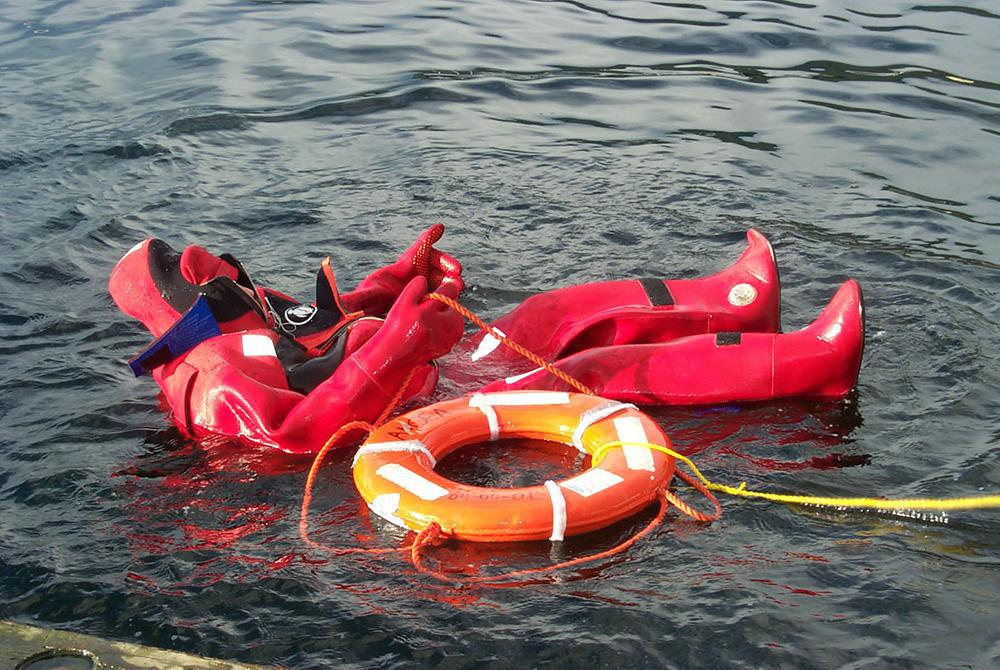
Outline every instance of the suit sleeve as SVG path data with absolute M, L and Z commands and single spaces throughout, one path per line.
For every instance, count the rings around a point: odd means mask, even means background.
M 315 453 L 339 427 L 353 420 L 373 421 L 383 412 L 413 369 L 426 373 L 427 366 L 400 351 L 391 351 L 386 341 L 373 338 L 349 357 L 323 382 L 307 395 L 290 390 L 282 367 L 274 352 L 274 333 L 261 331 L 225 334 L 199 345 L 186 356 L 182 364 L 160 374 L 158 379 L 179 422 L 185 423 L 193 434 L 208 432 L 244 439 L 292 453 Z M 343 435 L 340 443 L 345 445 L 360 439 L 361 432 Z

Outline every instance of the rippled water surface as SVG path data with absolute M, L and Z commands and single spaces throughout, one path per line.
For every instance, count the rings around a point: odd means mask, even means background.
M 400 556 L 335 557 L 308 548 L 297 535 L 298 508 L 307 464 L 222 445 L 191 444 L 169 427 L 149 380 L 133 380 L 123 362 L 148 341 L 144 331 L 117 311 L 105 292 L 109 270 L 125 250 L 147 235 L 231 251 L 265 284 L 305 297 L 320 258 L 330 253 L 345 285 L 392 257 L 435 220 L 448 226 L 442 246 L 461 257 L 470 287 L 463 302 L 491 318 L 536 291 L 577 282 L 633 276 L 691 277 L 724 267 L 741 252 L 745 228 L 756 227 L 772 239 L 782 268 L 785 329 L 808 324 L 847 276 L 863 283 L 869 332 L 858 392 L 844 404 L 789 401 L 742 407 L 653 410 L 672 438 L 716 479 L 772 490 L 834 495 L 953 496 L 999 491 L 1000 285 L 1000 11 L 995 3 L 830 2 L 266 2 L 7 0 L 0 19 L 0 617 L 237 660 L 298 668 L 438 666 L 443 667 L 995 667 L 1000 661 L 996 621 L 1000 562 L 997 512 L 957 513 L 945 524 L 726 500 L 723 520 L 705 527 L 675 517 L 623 555 L 515 589 L 458 588 L 420 575 Z M 347 453 L 330 458 L 315 493 L 314 539 L 336 546 L 400 546 L 405 539 L 368 518 L 353 489 Z M 546 544 L 500 547 L 444 545 L 431 558 L 446 569 L 514 570 L 604 550 L 639 529 L 652 513 L 553 550 Z M 521 462 L 517 452 L 478 449 L 451 465 L 472 481 L 495 481 Z M 552 454 L 548 467 L 579 468 L 570 456 Z M 441 395 L 464 390 L 446 378 Z

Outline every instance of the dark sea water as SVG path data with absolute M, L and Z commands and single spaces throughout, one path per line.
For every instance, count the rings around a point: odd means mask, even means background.
M 675 516 L 626 553 L 518 588 L 464 588 L 427 578 L 398 556 L 335 557 L 309 549 L 297 535 L 298 509 L 308 463 L 183 440 L 169 424 L 149 380 L 134 380 L 123 362 L 148 342 L 144 331 L 117 311 L 106 292 L 107 275 L 122 253 L 147 235 L 237 254 L 264 284 L 307 298 L 320 259 L 329 253 L 345 286 L 392 258 L 436 220 L 448 226 L 442 244 L 466 265 L 466 305 L 492 319 L 538 290 L 593 280 L 642 276 L 690 277 L 721 269 L 739 255 L 748 226 L 771 238 L 782 270 L 785 330 L 809 324 L 844 279 L 855 276 L 866 291 L 868 335 L 857 395 L 844 402 L 783 401 L 751 406 L 653 410 L 669 434 L 714 479 L 761 489 L 822 495 L 963 496 L 1000 491 L 1000 74 L 1000 7 L 996 3 L 830 2 L 333 2 L 5 0 L 0 18 L 0 618 L 237 660 L 299 668 L 358 667 L 841 667 L 990 668 L 999 665 L 1000 519 L 996 511 L 952 513 L 946 523 L 723 499 L 723 520 L 702 526 Z M 314 499 L 313 538 L 335 546 L 401 546 L 407 539 L 369 518 L 352 487 L 349 454 L 338 454 L 323 468 Z M 561 547 L 444 545 L 430 554 L 436 565 L 498 573 L 605 550 L 643 526 L 653 512 Z M 452 466 L 474 480 L 499 481 L 521 462 L 517 452 L 477 449 Z M 836 453 L 867 466 L 821 469 Z M 441 396 L 465 391 L 446 378 Z

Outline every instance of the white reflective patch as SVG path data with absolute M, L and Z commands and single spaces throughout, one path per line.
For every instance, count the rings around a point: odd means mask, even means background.
M 471 361 L 477 361 L 489 355 L 501 344 L 501 340 L 494 337 L 491 333 L 487 332 L 479 344 L 477 349 L 471 356 Z M 507 335 L 498 329 L 494 328 L 495 331 L 502 336 Z
M 259 334 L 244 334 L 242 337 L 242 343 L 243 355 L 248 357 L 263 356 L 276 357 L 276 353 L 274 345 L 272 341 L 268 336 Z
M 615 418 L 613 422 L 620 442 L 648 443 L 649 440 L 641 421 L 637 416 Z M 627 466 L 631 470 L 642 470 L 654 472 L 655 468 L 651 449 L 637 444 L 627 444 L 622 446 Z
M 403 466 L 391 462 L 380 467 L 376 472 L 379 476 L 424 500 L 433 501 L 448 494 L 447 490 Z
M 637 409 L 633 404 L 625 404 L 614 401 L 608 401 L 587 410 L 582 413 L 578 424 L 572 436 L 572 443 L 579 451 L 587 453 L 582 443 L 582 438 L 585 431 L 591 426 L 605 418 L 625 409 Z
M 562 487 L 572 491 L 584 497 L 588 497 L 605 490 L 622 482 L 623 478 L 611 472 L 598 468 L 594 468 L 576 477 L 565 481 L 560 484 Z
M 380 442 L 374 443 L 366 443 L 359 448 L 354 457 L 352 464 L 352 469 L 361 457 L 377 453 L 392 452 L 403 452 L 420 453 L 426 456 L 432 468 L 436 467 L 436 460 L 426 446 L 420 440 L 408 440 L 406 441 Z
M 544 484 L 552 503 L 553 520 L 552 527 L 552 533 L 549 539 L 553 542 L 558 542 L 563 541 L 567 524 L 567 512 L 565 499 L 558 485 L 551 480 L 547 480 Z
M 398 509 L 400 500 L 400 494 L 396 493 L 378 495 L 369 504 L 369 508 L 380 517 L 393 524 L 407 529 L 406 523 L 396 514 Z
M 504 379 L 505 384 L 512 384 L 516 382 L 526 378 L 539 372 L 543 369 L 541 368 L 536 368 L 536 369 L 517 375 L 511 376 Z
M 122 258 L 123 258 L 141 249 L 145 241 L 145 240 L 139 242 L 133 246 L 124 254 Z
M 480 407 L 484 405 L 495 406 L 523 406 L 569 404 L 569 392 L 501 392 L 474 395 L 470 400 L 470 406 Z

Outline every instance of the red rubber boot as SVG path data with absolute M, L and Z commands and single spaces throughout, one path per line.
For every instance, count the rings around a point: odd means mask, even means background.
M 816 397 L 840 397 L 846 395 L 856 383 L 862 356 L 864 336 L 862 295 L 858 283 L 851 279 L 843 285 L 816 320 L 803 330 L 785 334 L 725 332 L 687 337 L 666 343 L 602 347 L 583 351 L 556 362 L 556 366 L 591 388 L 600 396 L 639 403 L 677 405 L 756 401 L 795 396 Z M 541 369 L 487 385 L 482 391 L 526 389 L 551 390 L 572 390 L 563 382 Z
M 724 331 L 755 332 L 778 332 L 780 321 L 780 290 L 778 273 L 771 245 L 761 233 L 752 229 L 747 232 L 748 247 L 732 266 L 712 276 L 685 280 L 639 279 L 599 282 L 552 290 L 531 297 L 493 324 L 499 331 L 548 361 L 596 347 L 664 342 L 691 335 Z M 487 333 L 473 343 L 479 346 L 471 355 L 472 360 L 510 361 L 519 357 Z

